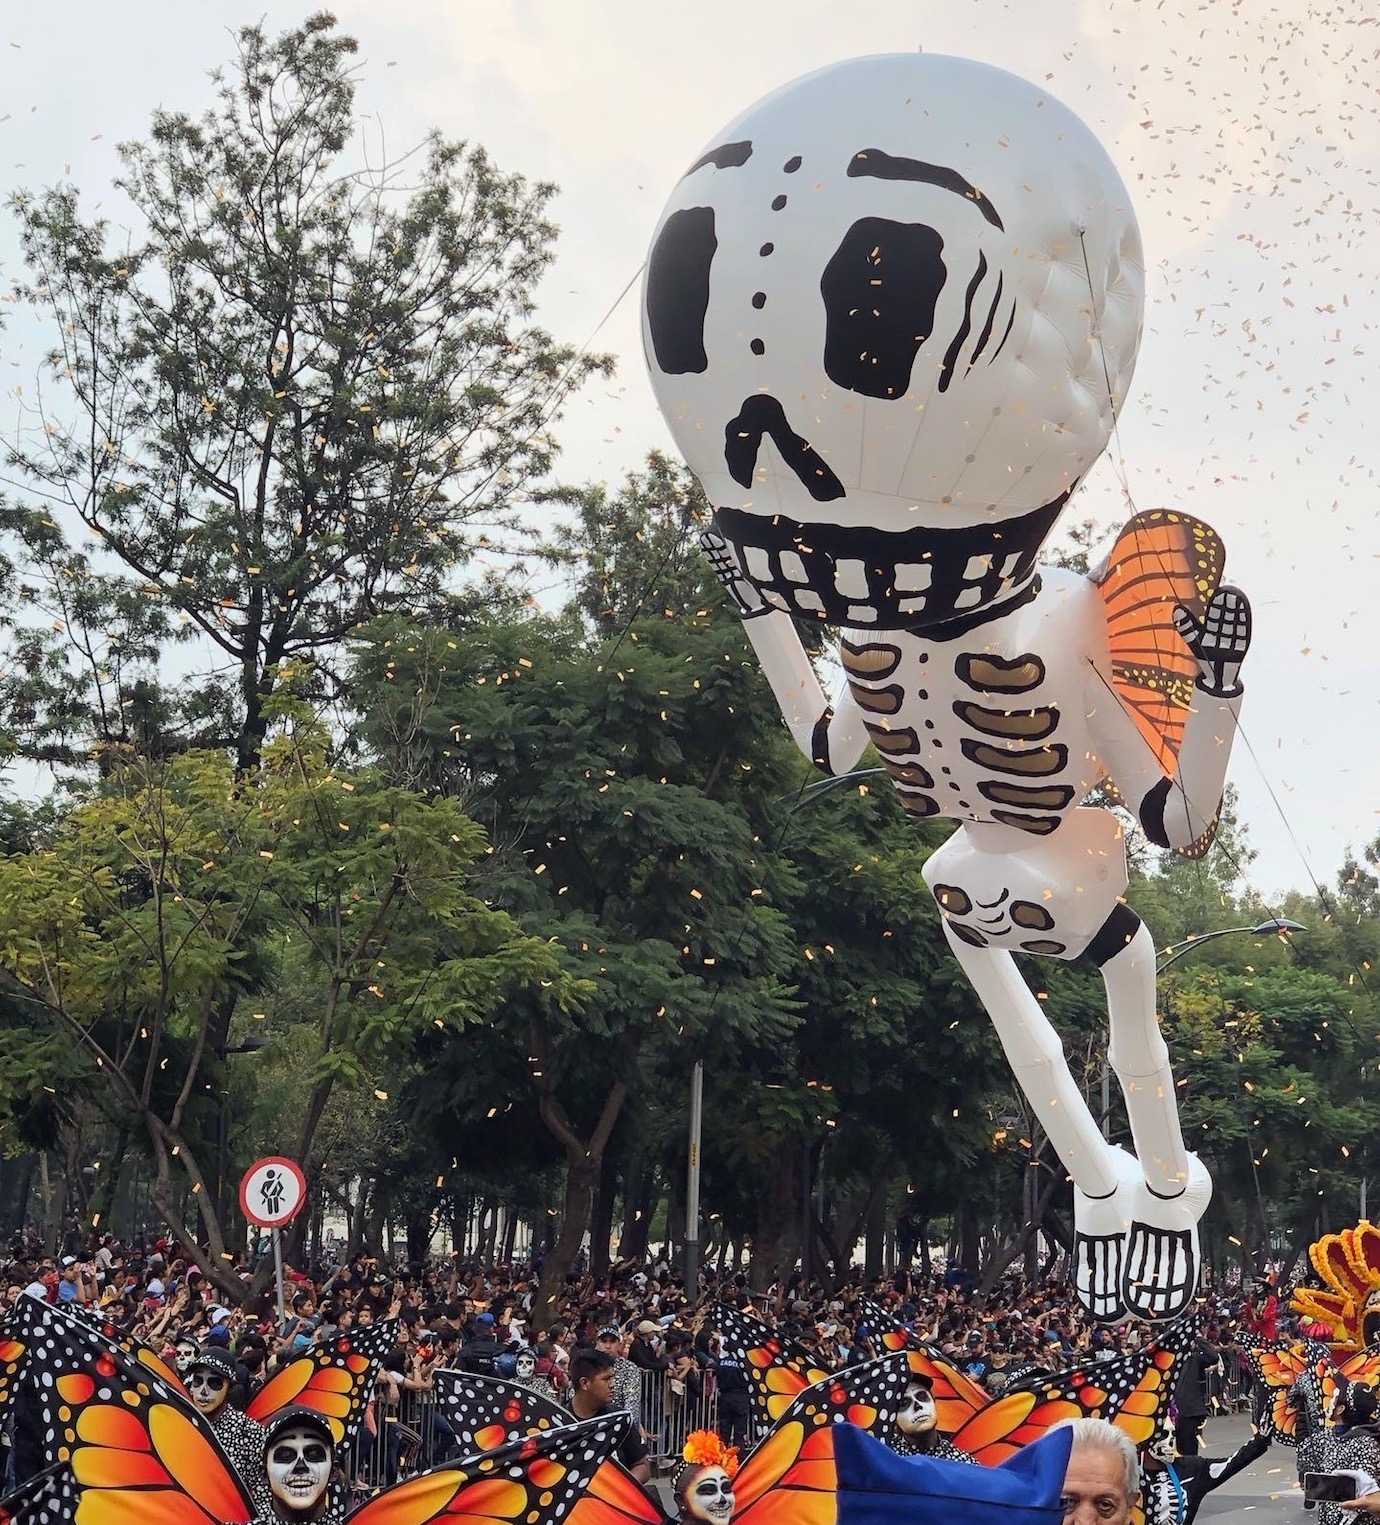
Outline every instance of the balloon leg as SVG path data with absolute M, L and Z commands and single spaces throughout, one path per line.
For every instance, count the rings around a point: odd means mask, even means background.
M 1196 1291 L 1199 1272 L 1198 1223 L 1211 1197 L 1211 1180 L 1203 1164 L 1185 1148 L 1168 1051 L 1156 1015 L 1155 950 L 1148 930 L 1140 924 L 1132 938 L 1100 967 L 1107 994 L 1110 1033 L 1109 1060 L 1123 1092 L 1141 1178 L 1124 1203 L 1129 1212 L 1121 1292 L 1126 1308 L 1136 1316 L 1159 1321 L 1175 1318 L 1188 1307 Z
M 1123 1151 L 1106 1142 L 1068 1068 L 1060 1038 L 1019 973 L 1009 952 L 971 947 L 955 938 L 945 924 L 945 930 L 951 949 L 980 998 L 994 1026 L 1014 1076 L 1074 1182 L 1075 1237 L 1074 1284 L 1080 1302 L 1094 1318 L 1111 1322 L 1125 1315 L 1123 1298 L 1125 1237 L 1130 1218 L 1126 1203 L 1140 1176 L 1134 1161 Z

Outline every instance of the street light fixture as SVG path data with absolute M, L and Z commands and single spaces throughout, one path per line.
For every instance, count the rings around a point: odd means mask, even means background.
M 1161 973 L 1173 963 L 1206 941 L 1227 935 L 1244 934 L 1260 937 L 1275 935 L 1285 939 L 1291 934 L 1308 930 L 1303 924 L 1287 918 L 1275 916 L 1268 918 L 1256 925 L 1220 929 L 1192 936 L 1177 945 L 1171 945 L 1160 954 L 1156 973 Z

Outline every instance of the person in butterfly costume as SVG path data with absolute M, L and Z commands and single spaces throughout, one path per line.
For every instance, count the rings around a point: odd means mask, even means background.
M 961 1525 L 1001 1517 L 1005 1525 L 1060 1525 L 1059 1492 L 1071 1453 L 1068 1432 L 1047 1435 L 999 1468 L 970 1468 L 895 1456 L 869 1432 L 885 1417 L 860 1390 L 848 1393 L 835 1378 L 830 1394 L 810 1394 L 758 1445 L 731 1478 L 729 1518 L 744 1525 Z M 71 1387 L 72 1452 L 63 1467 L 32 1494 L 0 1499 L 0 1511 L 11 1525 L 51 1525 L 76 1519 L 82 1525 L 278 1525 L 295 1511 L 260 1517 L 213 1437 L 153 1394 Z M 666 1525 L 660 1505 L 613 1460 L 633 1421 L 618 1411 L 511 1441 L 406 1479 L 346 1513 L 344 1525 L 432 1525 L 522 1520 L 537 1525 Z M 894 1398 L 901 1374 L 887 1372 L 875 1394 Z M 283 1459 L 283 1492 L 297 1464 L 296 1456 Z M 312 1490 L 302 1477 L 299 1497 Z
M 1184 1143 L 1169 1056 L 1157 1022 L 1154 941 L 1122 898 L 1128 886 L 1122 827 L 1111 813 L 1082 803 L 1109 778 L 1154 845 L 1197 856 L 1211 843 L 1235 732 L 1252 621 L 1245 595 L 1222 584 L 1222 544 L 1206 524 L 1175 509 L 1137 513 L 1092 577 L 1037 562 L 1046 537 L 1106 445 L 1130 383 L 1144 318 L 1144 260 L 1131 200 L 1107 154 L 1082 122 L 1039 87 L 983 64 L 925 53 L 848 59 L 777 90 L 729 125 L 675 187 L 653 239 L 643 294 L 644 349 L 660 409 L 715 513 L 702 544 L 743 625 L 792 737 L 825 774 L 847 774 L 871 741 L 910 815 L 960 824 L 924 867 L 949 945 L 991 1018 L 1015 1076 L 1074 1182 L 1076 1294 L 1094 1319 L 1172 1321 L 1191 1306 L 1200 1275 L 1198 1223 L 1211 1197 L 1210 1175 Z M 1045 1014 L 1012 955 L 1091 960 L 1105 983 L 1112 1064 L 1125 1098 L 1135 1156 L 1104 1139 Z M 825 695 L 794 621 L 838 628 L 846 688 L 836 706 Z
M 1146 1450 L 1141 1478 L 1141 1503 L 1146 1525 L 1192 1525 L 1203 1503 L 1210 1494 L 1267 1452 L 1272 1442 L 1269 1434 L 1255 1433 L 1227 1458 L 1220 1459 L 1201 1456 L 1179 1457 L 1176 1453 L 1172 1430 L 1165 1427 Z
M 862 1303 L 868 1321 L 887 1349 L 906 1359 L 906 1379 L 895 1432 L 886 1444 L 907 1454 L 926 1454 L 996 1466 L 1063 1421 L 1098 1417 L 1113 1423 L 1139 1449 L 1149 1443 L 1168 1411 L 1179 1363 L 1197 1337 L 1197 1319 L 1186 1319 L 1164 1330 L 1142 1350 L 1104 1362 L 1076 1366 L 1055 1374 L 1033 1372 L 995 1397 L 976 1384 L 943 1355 L 865 1298 Z M 716 1307 L 712 1318 L 726 1345 L 739 1354 L 751 1376 L 759 1419 L 774 1423 L 808 1383 L 822 1380 L 807 1351 L 734 1308 Z M 936 1420 L 926 1439 L 906 1434 L 916 1385 L 926 1391 Z
M 201 1383 L 207 1390 L 197 1402 L 197 1377 L 228 1376 L 210 1362 L 213 1355 L 228 1363 L 223 1350 L 199 1352 L 188 1384 L 152 1350 L 110 1325 L 24 1296 L 16 1308 L 14 1343 L 22 1348 L 10 1379 L 18 1419 L 31 1438 L 27 1458 L 34 1475 L 55 1465 L 69 1464 L 72 1476 L 63 1483 L 64 1500 L 85 1482 L 128 1472 L 152 1477 L 155 1469 L 147 1462 L 102 1463 L 88 1476 L 80 1459 L 82 1441 L 143 1453 L 158 1448 L 141 1427 L 155 1425 L 166 1438 L 175 1476 L 214 1455 L 232 1478 L 217 1494 L 244 1496 L 253 1518 L 276 1519 L 265 1455 L 267 1438 L 284 1411 L 315 1413 L 330 1431 L 336 1452 L 344 1452 L 358 1432 L 381 1355 L 395 1341 L 396 1323 L 387 1322 L 328 1341 L 284 1365 L 230 1424 L 215 1425 L 215 1416 L 225 1408 L 221 1383 Z M 100 1525 L 101 1513 L 94 1505 L 82 1516 L 83 1525 Z M 187 1515 L 188 1525 L 206 1525 L 201 1516 Z M 71 1512 L 53 1514 L 52 1519 L 72 1519 Z M 138 1414 L 138 1427 L 131 1428 L 129 1416 Z M 110 1525 L 126 1525 L 117 1513 Z M 129 1525 L 147 1517 L 131 1515 Z
M 1376 1420 L 1375 1386 L 1380 1383 L 1380 1345 L 1350 1351 L 1309 1339 L 1267 1343 L 1247 1351 L 1262 1396 L 1261 1431 L 1273 1440 L 1296 1449 L 1296 1469 L 1301 1484 L 1305 1473 L 1359 1469 L 1380 1480 L 1380 1426 Z M 1323 1525 L 1340 1525 L 1348 1516 L 1334 1504 L 1321 1504 L 1318 1508 Z

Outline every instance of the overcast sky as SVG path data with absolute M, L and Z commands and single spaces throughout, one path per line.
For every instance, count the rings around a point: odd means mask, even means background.
M 1359 0 L 1327 6 L 1288 0 L 852 0 L 530 0 L 347 0 L 334 10 L 361 42 L 360 113 L 395 152 L 431 129 L 483 142 L 502 167 L 559 183 L 560 255 L 543 291 L 540 319 L 564 340 L 585 342 L 640 265 L 663 198 L 716 129 L 765 92 L 805 71 L 850 54 L 916 49 L 972 55 L 1043 83 L 1087 121 L 1107 145 L 1136 199 L 1149 269 L 1147 334 L 1120 435 L 1134 507 L 1178 506 L 1213 523 L 1228 545 L 1228 577 L 1247 589 L 1257 613 L 1242 726 L 1260 765 L 1239 745 L 1231 769 L 1259 858 L 1252 877 L 1267 892 L 1308 884 L 1308 868 L 1329 885 L 1348 845 L 1358 848 L 1380 833 L 1380 534 L 1377 530 L 1380 390 L 1373 353 L 1377 275 L 1380 25 Z M 229 29 L 261 15 L 273 29 L 299 22 L 309 8 L 276 0 L 126 0 L 121 6 L 63 0 L 7 9 L 0 23 L 0 161 L 7 187 L 40 186 L 66 174 L 114 215 L 115 144 L 143 133 L 155 105 L 200 110 L 209 100 L 208 70 L 229 55 Z M 654 446 L 669 446 L 641 363 L 635 288 L 596 338 L 620 357 L 617 380 L 594 385 L 571 405 L 562 430 L 565 478 L 615 480 Z M 1103 460 L 1080 496 L 1081 512 L 1112 531 L 1129 513 L 1113 461 Z M 7 391 L 32 376 L 42 336 L 14 321 L 0 336 L 0 385 Z M 13 224 L 0 219 L 0 279 L 15 263 Z

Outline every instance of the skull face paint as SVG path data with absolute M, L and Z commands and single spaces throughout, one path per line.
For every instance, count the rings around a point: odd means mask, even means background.
M 515 1374 L 518 1380 L 525 1382 L 529 1380 L 534 1376 L 536 1363 L 535 1358 L 529 1351 L 521 1351 L 515 1358 Z
M 186 1376 L 186 1385 L 196 1407 L 204 1416 L 211 1417 L 221 1409 L 227 1400 L 230 1386 L 229 1379 L 221 1372 L 205 1367 L 196 1367 Z
M 185 1378 L 192 1367 L 198 1352 L 196 1342 L 189 1340 L 179 1340 L 175 1348 L 174 1363 L 179 1374 Z
M 914 1438 L 930 1434 L 934 1429 L 937 1419 L 937 1412 L 930 1387 L 913 1380 L 906 1387 L 902 1402 L 897 1413 L 897 1428 L 906 1436 Z
M 724 1468 L 713 1464 L 694 1473 L 683 1491 L 684 1507 L 689 1516 L 708 1525 L 728 1525 L 735 1507 L 734 1483 Z
M 309 1425 L 283 1429 L 274 1439 L 266 1456 L 266 1469 L 270 1488 L 275 1500 L 286 1509 L 288 1519 L 311 1518 L 324 1501 L 332 1463 L 331 1451 L 319 1432 Z

